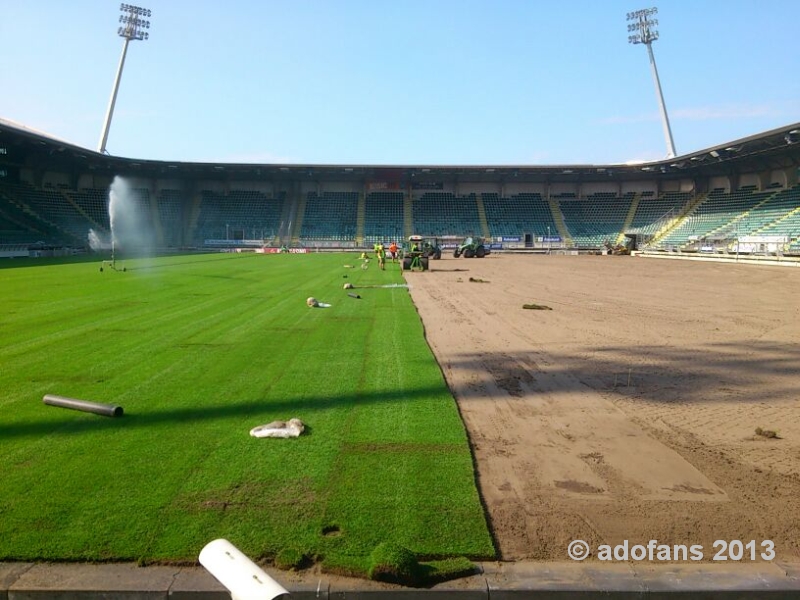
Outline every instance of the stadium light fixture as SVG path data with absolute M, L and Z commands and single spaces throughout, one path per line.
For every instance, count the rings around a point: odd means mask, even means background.
M 628 41 L 633 44 L 646 44 L 656 89 L 668 153 L 667 158 L 674 158 L 676 154 L 672 133 L 664 100 L 652 47 L 652 43 L 659 38 L 659 32 L 655 28 L 658 24 L 658 20 L 650 17 L 657 14 L 658 9 L 655 7 L 627 13 L 628 27 L 629 36 Z
M 98 148 L 98 153 L 106 153 L 106 145 L 116 100 L 129 42 L 133 40 L 143 41 L 149 39 L 149 32 L 144 30 L 151 28 L 149 18 L 153 15 L 150 9 L 122 3 L 120 7 L 121 14 L 119 20 L 118 35 L 124 39 L 123 48 L 110 99 Z

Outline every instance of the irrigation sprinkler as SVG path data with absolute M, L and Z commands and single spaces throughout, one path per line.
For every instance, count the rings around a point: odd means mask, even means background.
M 115 254 L 115 243 L 112 237 L 111 252 L 111 260 L 104 260 L 101 264 L 100 271 L 103 272 L 105 267 L 107 267 L 113 270 L 118 271 L 126 272 L 127 268 L 123 265 L 121 269 L 118 269 L 116 265 Z
M 108 199 L 108 210 L 111 238 L 111 261 L 104 260 L 99 271 L 103 272 L 105 265 L 116 271 L 126 271 L 126 267 L 117 268 L 116 261 L 117 243 L 119 239 L 119 227 L 123 224 L 123 231 L 130 243 L 132 233 L 136 229 L 137 221 L 135 214 L 131 212 L 133 208 L 132 200 L 126 180 L 116 175 L 110 187 Z
M 44 404 L 59 407 L 77 410 L 97 414 L 102 416 L 119 417 L 123 415 L 123 408 L 116 405 L 106 404 L 65 397 L 51 394 L 48 394 L 43 397 Z
M 204 546 L 199 555 L 199 562 L 224 586 L 230 591 L 232 600 L 270 600 L 290 593 L 226 539 L 217 539 Z

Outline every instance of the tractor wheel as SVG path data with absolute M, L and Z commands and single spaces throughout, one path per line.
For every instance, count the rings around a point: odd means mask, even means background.
M 437 249 L 432 257 L 436 260 L 442 259 L 441 258 L 441 249 Z
M 429 257 L 423 257 L 420 259 L 420 263 L 423 271 L 425 271 L 429 270 Z
M 459 258 L 460 256 L 460 254 L 458 250 L 456 249 L 453 254 L 455 258 Z
M 486 252 L 484 246 L 479 246 L 476 250 L 475 254 L 477 258 L 481 258 L 485 257 Z
M 472 258 L 476 255 L 475 254 L 474 250 L 472 248 L 468 248 L 464 250 L 464 257 L 467 258 Z
M 403 270 L 406 271 L 410 270 L 412 262 L 412 260 L 410 257 L 406 257 L 403 259 L 402 266 Z

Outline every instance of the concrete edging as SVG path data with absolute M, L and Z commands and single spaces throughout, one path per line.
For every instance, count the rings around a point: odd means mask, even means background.
M 622 563 L 604 564 L 593 561 L 585 563 L 559 562 L 481 563 L 479 574 L 424 589 L 405 588 L 366 580 L 343 578 L 308 572 L 295 573 L 265 569 L 299 600 L 378 600 L 389 594 L 398 600 L 519 600 L 532 597 L 547 599 L 563 598 L 646 599 L 673 598 L 680 595 L 693 598 L 755 598 L 795 599 L 800 597 L 800 563 L 738 563 L 703 565 Z M 231 594 L 202 567 L 138 566 L 134 564 L 0 563 L 0 600 L 95 600 L 115 598 L 134 600 L 229 600 Z

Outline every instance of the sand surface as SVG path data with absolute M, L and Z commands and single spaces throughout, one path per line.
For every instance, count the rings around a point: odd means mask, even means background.
M 701 544 L 706 562 L 715 555 L 714 540 L 738 540 L 773 541 L 779 560 L 800 561 L 800 269 L 646 259 L 638 257 L 505 255 L 476 259 L 444 257 L 428 272 L 405 275 L 428 338 L 462 413 L 476 460 L 479 486 L 502 560 L 566 560 L 569 541 L 580 538 L 596 548 L 598 544 L 645 544 L 652 539 L 664 544 Z M 778 440 L 756 435 L 755 428 L 777 431 Z M 549 306 L 553 310 L 524 310 L 528 302 Z

